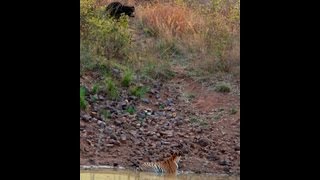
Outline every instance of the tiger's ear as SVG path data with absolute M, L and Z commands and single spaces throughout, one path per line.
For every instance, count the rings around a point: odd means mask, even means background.
M 176 151 L 178 152 L 175 152 L 177 156 L 181 156 L 182 154 L 182 152 L 180 151 Z
M 179 156 L 179 152 L 175 151 L 174 151 L 170 153 L 174 156 Z

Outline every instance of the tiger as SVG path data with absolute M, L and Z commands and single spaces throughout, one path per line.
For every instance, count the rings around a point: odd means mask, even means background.
M 176 152 L 174 153 L 173 153 L 171 157 L 165 160 L 156 162 L 146 162 L 142 163 L 139 169 L 143 171 L 144 170 L 151 168 L 155 173 L 160 174 L 177 174 L 178 166 L 179 168 L 178 164 L 181 158 L 181 154 Z

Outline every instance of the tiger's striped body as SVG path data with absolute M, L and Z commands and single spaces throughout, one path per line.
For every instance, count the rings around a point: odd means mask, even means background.
M 141 170 L 145 170 L 150 168 L 155 172 L 159 174 L 165 173 L 168 174 L 177 174 L 178 164 L 179 161 L 181 157 L 179 154 L 175 153 L 171 156 L 171 157 L 163 161 L 155 162 L 146 162 L 144 163 L 140 166 Z

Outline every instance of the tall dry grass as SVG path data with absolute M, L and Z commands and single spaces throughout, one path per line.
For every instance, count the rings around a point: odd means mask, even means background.
M 165 40 L 171 43 L 179 44 L 176 47 L 182 47 L 185 56 L 191 56 L 193 67 L 198 67 L 209 72 L 222 71 L 229 72 L 233 65 L 239 65 L 240 57 L 240 0 L 211 0 L 211 4 L 204 6 L 195 3 L 189 4 L 182 0 L 179 1 L 171 1 L 166 3 L 159 1 L 145 5 L 138 6 L 136 14 L 143 27 L 149 29 L 156 38 Z
M 187 33 L 190 34 L 196 33 L 198 28 L 201 27 L 201 18 L 196 13 L 192 13 L 189 8 L 184 6 L 180 6 L 176 4 L 162 3 L 156 3 L 158 4 L 147 5 L 143 7 L 139 8 L 139 11 L 137 11 L 137 15 L 143 24 L 150 28 L 155 33 L 163 38 L 167 38 L 167 39 L 175 37 L 181 37 Z

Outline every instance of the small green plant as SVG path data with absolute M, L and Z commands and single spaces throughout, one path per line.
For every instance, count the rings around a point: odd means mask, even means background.
M 127 70 L 127 72 L 126 70 L 122 79 L 122 85 L 125 87 L 129 87 L 133 79 L 133 73 L 131 71 Z
M 174 73 L 171 69 L 171 66 L 167 60 L 158 60 L 158 63 L 157 60 L 152 60 L 154 61 L 146 62 L 144 67 L 142 70 L 143 74 L 154 79 L 168 80 L 169 79 L 173 78 L 175 74 Z
M 237 110 L 235 108 L 231 108 L 229 112 L 232 116 L 233 115 L 237 113 Z
M 92 70 L 96 64 L 95 63 L 95 59 L 94 55 L 90 50 L 88 44 L 84 43 L 85 42 L 80 42 L 80 71 L 81 73 L 86 71 L 88 70 Z
M 197 124 L 201 126 L 205 126 L 204 127 L 208 125 L 208 124 L 205 120 L 195 116 L 191 117 L 189 121 L 191 122 L 189 123 L 196 124 Z
M 149 88 L 145 86 L 136 86 L 131 89 L 131 94 L 135 96 L 140 98 L 144 97 L 144 96 L 149 90 Z
M 198 118 L 195 117 L 191 117 L 189 121 L 192 123 L 198 123 L 199 122 Z
M 133 115 L 136 111 L 135 107 L 133 106 L 127 106 L 129 107 L 125 110 L 131 115 Z
M 165 106 L 163 105 L 165 104 L 159 104 L 159 109 L 162 110 L 163 110 Z
M 106 110 L 102 109 L 100 113 L 105 121 L 106 121 L 111 118 L 111 114 L 109 110 Z
M 218 113 L 214 115 L 213 118 L 214 121 L 217 121 L 221 119 L 223 115 L 221 114 L 223 113 Z
M 96 84 L 94 84 L 92 88 L 92 92 L 93 94 L 97 94 L 99 91 L 99 86 Z
M 231 91 L 230 85 L 225 83 L 221 83 L 219 84 L 215 87 L 215 91 L 219 92 L 226 93 Z
M 85 98 L 86 93 L 86 89 L 84 87 L 80 87 L 80 108 L 82 109 L 86 109 L 88 103 L 87 102 Z
M 97 94 L 93 95 L 92 98 L 93 102 L 95 102 L 99 99 L 98 98 Z
M 191 93 L 189 94 L 187 94 L 187 98 L 190 100 L 194 99 L 195 97 L 195 95 Z
M 106 81 L 106 83 L 107 91 L 110 96 L 110 98 L 115 99 L 117 99 L 119 95 L 119 92 L 117 87 L 113 80 L 111 78 L 107 78 Z
M 199 125 L 204 127 L 208 126 L 208 122 L 207 122 L 203 120 L 201 121 L 200 121 Z

